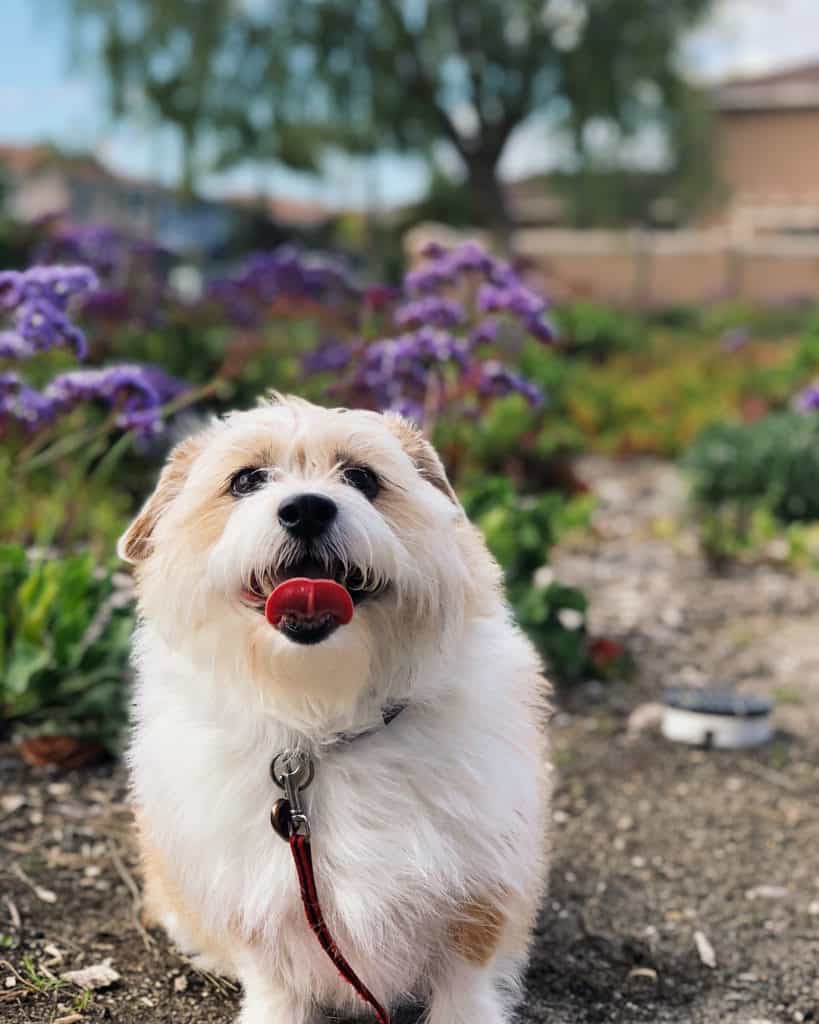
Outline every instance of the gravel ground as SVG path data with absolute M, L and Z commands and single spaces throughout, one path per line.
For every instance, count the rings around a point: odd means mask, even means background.
M 620 465 L 587 459 L 580 467 L 602 500 L 593 536 L 563 547 L 554 561 L 558 576 L 588 589 L 593 630 L 625 641 L 637 659 L 638 676 L 628 684 L 586 684 L 563 696 L 553 726 L 559 781 L 555 803 L 555 856 L 551 888 L 536 939 L 522 1023 L 677 1022 L 684 1024 L 754 1024 L 819 1020 L 819 633 L 813 626 L 819 606 L 819 581 L 810 575 L 793 575 L 772 564 L 713 577 L 699 557 L 689 530 L 672 528 L 681 507 L 680 481 L 672 469 L 653 461 Z M 7 745 L 0 750 L 0 1021 L 76 1024 L 94 1021 L 225 1024 L 234 1016 L 238 995 L 227 982 L 199 974 L 157 934 L 141 928 L 122 769 L 112 765 L 57 775 L 25 768 Z M 749 753 L 706 752 L 669 745 L 651 727 L 651 703 L 668 682 L 718 682 L 778 697 L 777 737 L 768 747 Z M 120 978 L 85 997 L 75 984 L 57 982 L 61 973 L 109 962 Z

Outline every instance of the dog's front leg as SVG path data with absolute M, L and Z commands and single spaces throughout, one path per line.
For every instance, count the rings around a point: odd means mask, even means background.
M 244 992 L 241 1012 L 236 1024 L 316 1024 L 321 1019 L 312 1000 L 301 996 L 276 980 L 252 954 L 245 954 L 238 960 L 238 973 Z
M 424 1024 L 506 1024 L 512 1020 L 511 1013 L 497 987 L 494 961 L 479 965 L 472 964 L 455 954 L 448 961 L 442 974 L 433 986 L 428 1013 Z

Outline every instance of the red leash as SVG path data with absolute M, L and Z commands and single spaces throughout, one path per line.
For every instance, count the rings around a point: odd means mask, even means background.
M 312 759 L 307 754 L 297 751 L 288 751 L 277 756 L 271 766 L 271 775 L 287 795 L 276 802 L 271 813 L 271 825 L 278 835 L 288 841 L 296 869 L 304 911 L 309 925 L 326 955 L 334 964 L 343 980 L 353 988 L 361 1000 L 372 1008 L 379 1024 L 391 1024 L 387 1012 L 356 973 L 339 949 L 328 928 L 321 909 L 316 886 L 310 840 L 309 822 L 299 800 L 300 791 L 309 785 L 313 777 Z
M 359 997 L 373 1009 L 379 1024 L 390 1024 L 389 1016 L 385 1010 L 355 972 L 338 948 L 323 917 L 316 889 L 309 836 L 292 834 L 289 839 L 289 843 L 297 871 L 304 910 L 309 924 L 323 950 L 335 965 L 341 976 L 356 992 Z

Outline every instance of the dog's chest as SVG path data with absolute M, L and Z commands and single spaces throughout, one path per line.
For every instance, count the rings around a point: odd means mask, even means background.
M 411 942 L 414 931 L 428 948 L 442 919 L 441 908 L 457 889 L 467 861 L 474 872 L 476 858 L 470 854 L 470 832 L 461 818 L 470 800 L 444 743 L 430 743 L 428 751 L 408 746 L 397 723 L 382 735 L 358 739 L 316 760 L 314 780 L 301 796 L 309 819 L 318 890 L 326 916 L 354 944 L 369 945 L 373 934 L 402 935 L 400 942 Z M 240 927 L 248 935 L 264 935 L 272 943 L 300 942 L 306 927 L 289 846 L 270 827 L 270 810 L 281 793 L 269 775 L 270 762 L 278 750 L 260 740 L 243 748 L 231 736 L 212 729 L 207 736 L 176 732 L 172 745 L 159 726 L 138 735 L 133 758 L 137 797 L 163 838 L 169 863 L 177 866 L 186 896 L 204 910 L 211 924 L 222 929 Z

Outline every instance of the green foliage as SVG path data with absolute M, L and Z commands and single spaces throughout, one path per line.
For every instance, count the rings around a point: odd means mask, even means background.
M 0 546 L 0 705 L 4 717 L 43 732 L 91 738 L 114 751 L 126 719 L 124 683 L 129 640 L 133 622 L 128 595 L 116 592 L 112 571 L 98 567 L 89 553 L 59 557 L 33 556 L 17 545 Z
M 644 321 L 622 310 L 594 303 L 581 301 L 559 306 L 553 315 L 558 328 L 558 338 L 562 348 L 568 355 L 602 361 L 617 353 L 633 351 L 643 348 L 647 341 L 647 329 Z
M 691 474 L 694 499 L 707 508 L 717 509 L 732 504 L 747 516 L 755 507 L 762 506 L 784 523 L 819 520 L 819 416 L 815 414 L 778 413 L 749 424 L 717 423 L 705 430 L 685 456 L 684 465 Z
M 484 535 L 490 550 L 503 568 L 509 599 L 518 622 L 531 638 L 558 679 L 565 682 L 575 681 L 590 669 L 585 625 L 586 597 L 581 591 L 541 577 L 551 548 L 563 532 L 586 524 L 590 511 L 590 502 L 586 499 L 567 502 L 560 494 L 548 493 L 530 497 L 518 496 L 508 479 L 489 477 L 461 494 L 465 509 Z

